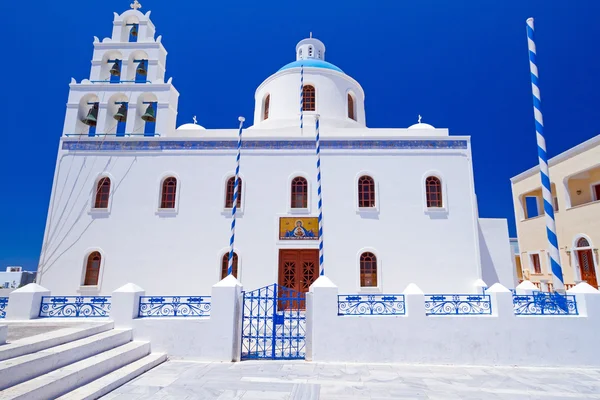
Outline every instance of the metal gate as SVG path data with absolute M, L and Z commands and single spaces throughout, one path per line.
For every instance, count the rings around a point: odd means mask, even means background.
M 305 293 L 274 284 L 249 292 L 244 292 L 243 298 L 241 360 L 259 359 L 305 359 L 305 329 L 306 325 L 305 308 Z

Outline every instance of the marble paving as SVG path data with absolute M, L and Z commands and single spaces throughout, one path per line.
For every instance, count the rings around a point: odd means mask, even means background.
M 477 399 L 496 400 L 525 400 L 600 399 L 600 369 L 444 366 L 412 365 L 329 363 L 313 363 L 301 361 L 247 361 L 239 363 L 209 363 L 184 360 L 169 360 L 103 397 L 102 400 L 196 400 L 205 399 L 228 400 L 369 400 L 392 399 L 443 400 L 473 400 Z

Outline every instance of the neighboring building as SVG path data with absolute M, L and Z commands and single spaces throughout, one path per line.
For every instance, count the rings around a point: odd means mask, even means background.
M 476 293 L 481 278 L 490 286 L 498 281 L 512 288 L 515 279 L 505 219 L 479 219 L 475 194 L 470 136 L 449 136 L 449 131 L 420 122 L 407 128 L 367 129 L 363 89 L 358 82 L 325 59 L 325 45 L 315 38 L 300 40 L 295 49 L 295 61 L 285 65 L 260 84 L 255 93 L 254 125 L 244 130 L 235 243 L 234 273 L 248 290 L 276 283 L 305 292 L 319 274 L 315 137 L 315 117 L 320 114 L 325 272 L 343 293 L 399 293 L 410 283 L 415 283 L 428 293 Z M 59 149 L 39 271 L 39 283 L 57 294 L 106 294 L 131 281 L 152 294 L 208 294 L 212 285 L 227 274 L 238 129 L 206 129 L 194 123 L 175 128 L 179 94 L 170 81 L 165 81 L 166 52 L 148 15 L 132 9 L 115 16 L 111 38 L 95 39 L 90 79 L 71 81 L 64 127 Z M 299 129 L 301 94 L 304 103 L 303 130 Z M 198 79 L 220 79 L 203 74 L 199 63 Z M 300 93 L 301 66 L 304 85 Z M 206 62 L 216 62 L 206 53 Z
M 520 252 L 519 250 L 518 239 L 516 238 L 510 238 L 510 244 L 513 255 L 514 264 L 515 268 L 516 276 L 520 283 L 523 279 L 523 272 L 521 262 Z
M 21 266 L 8 266 L 5 272 L 0 272 L 0 288 L 7 289 L 15 289 L 35 281 L 36 272 L 24 271 Z
M 556 229 L 565 284 L 572 285 L 581 281 L 585 281 L 598 288 L 599 259 L 598 254 L 598 246 L 600 242 L 600 135 L 599 135 L 549 160 L 550 175 L 555 211 Z M 545 223 L 539 167 L 535 167 L 516 176 L 511 179 L 519 247 L 523 266 L 524 277 L 535 283 L 546 281 L 551 282 L 551 275 L 549 267 L 548 242 Z

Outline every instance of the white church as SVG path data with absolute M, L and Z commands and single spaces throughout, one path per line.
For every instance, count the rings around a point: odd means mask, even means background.
M 470 136 L 419 122 L 406 128 L 368 128 L 366 124 L 365 92 L 359 83 L 337 66 L 327 61 L 325 44 L 313 37 L 299 41 L 292 59 L 282 61 L 255 91 L 255 109 L 252 122 L 249 115 L 243 130 L 233 273 L 248 291 L 275 283 L 304 293 L 319 275 L 319 243 L 315 141 L 315 118 L 320 117 L 324 267 L 327 277 L 338 285 L 340 293 L 400 293 L 410 283 L 415 283 L 426 293 L 480 293 L 483 279 L 490 286 L 498 281 L 510 289 L 516 285 L 506 220 L 479 218 L 474 178 Z M 152 295 L 209 295 L 212 286 L 227 274 L 238 134 L 235 120 L 231 129 L 206 129 L 195 121 L 176 127 L 179 94 L 170 78 L 166 80 L 166 51 L 148 13 L 133 9 L 114 16 L 112 35 L 102 40 L 95 38 L 89 78 L 71 81 L 63 132 L 60 141 L 37 281 L 55 295 L 107 295 L 128 282 L 135 282 Z

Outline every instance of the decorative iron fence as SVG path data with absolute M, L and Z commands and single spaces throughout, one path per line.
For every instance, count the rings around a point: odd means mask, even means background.
M 489 295 L 475 295 L 453 294 L 437 294 L 433 295 L 425 295 L 425 305 L 426 315 L 490 315 L 492 311 L 491 301 Z
M 43 296 L 40 308 L 39 318 L 60 317 L 80 317 L 84 318 L 103 317 L 108 317 L 111 306 L 111 296 Z
M 149 317 L 206 317 L 210 316 L 211 306 L 211 296 L 141 296 L 140 299 L 138 318 Z
M 338 295 L 338 315 L 405 315 L 405 304 L 404 295 L 400 294 L 370 294 L 358 295 Z
M 543 292 L 536 292 L 531 295 L 513 295 L 513 301 L 514 313 L 517 315 L 578 315 L 577 303 L 574 295 L 563 295 L 555 292 L 551 293 Z
M 0 319 L 3 318 L 5 318 L 6 314 L 6 306 L 7 308 L 9 298 L 7 297 L 0 297 Z

